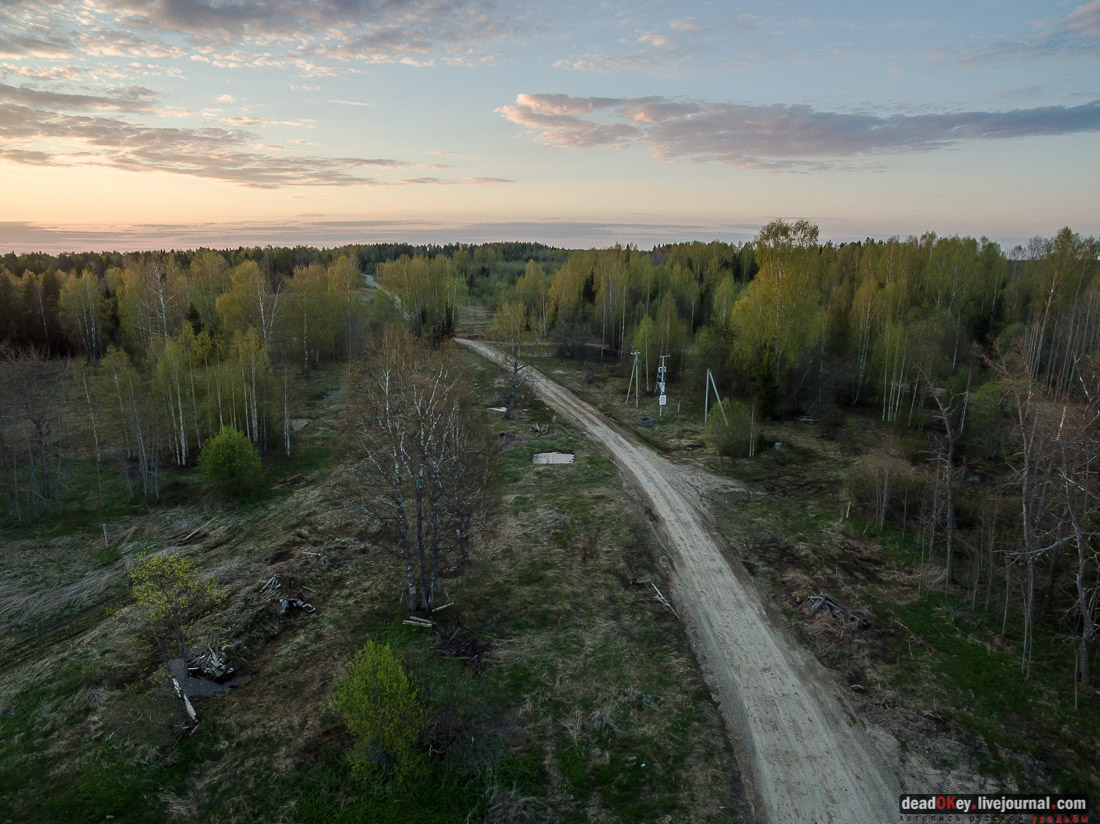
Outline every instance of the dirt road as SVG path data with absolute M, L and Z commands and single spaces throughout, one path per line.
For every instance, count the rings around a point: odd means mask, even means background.
M 630 483 L 642 494 L 659 520 L 658 533 L 673 562 L 676 609 L 684 617 L 711 690 L 718 695 L 757 817 L 771 824 L 876 824 L 897 821 L 897 783 L 892 771 L 818 663 L 800 649 L 768 616 L 750 578 L 725 560 L 698 493 L 676 466 L 640 443 L 591 406 L 532 369 L 529 384 L 544 402 L 572 421 L 608 451 Z M 481 342 L 459 341 L 479 354 L 503 366 L 503 355 Z

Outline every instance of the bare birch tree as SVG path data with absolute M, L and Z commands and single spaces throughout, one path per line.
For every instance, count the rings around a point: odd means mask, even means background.
M 509 374 L 509 394 L 503 418 L 510 419 L 519 389 L 526 380 L 527 365 L 522 358 L 522 345 L 528 337 L 526 307 L 521 301 L 503 303 L 494 316 L 492 334 L 503 343 Z
M 439 577 L 461 568 L 468 556 L 469 540 L 482 522 L 490 487 L 485 461 L 488 448 L 475 423 L 459 382 L 458 372 L 445 353 L 430 352 L 406 330 L 390 328 L 374 354 L 353 371 L 345 387 L 344 432 L 352 460 L 349 496 L 372 518 L 392 530 L 404 574 L 408 609 L 430 612 L 434 608 Z

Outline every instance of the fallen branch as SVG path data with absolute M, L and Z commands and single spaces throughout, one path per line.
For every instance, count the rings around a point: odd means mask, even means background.
M 205 523 L 194 529 L 181 539 L 180 540 L 180 545 L 185 545 L 187 541 L 197 533 L 207 528 L 222 516 L 218 515 L 210 519 Z
M 824 609 L 831 615 L 836 618 L 842 618 L 853 622 L 857 622 L 861 619 L 855 613 L 841 604 L 826 592 L 823 592 L 807 599 L 811 615 L 816 614 Z
M 188 697 L 181 686 L 178 680 L 173 675 L 172 682 L 174 693 L 180 700 L 184 711 L 190 720 L 192 725 L 187 733 L 190 734 L 194 732 L 198 725 L 197 715 Z
M 667 607 L 678 620 L 679 617 L 672 605 L 659 589 L 655 583 L 650 582 L 650 584 L 656 592 L 655 600 Z

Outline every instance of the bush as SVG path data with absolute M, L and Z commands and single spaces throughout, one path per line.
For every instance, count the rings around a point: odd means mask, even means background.
M 348 756 L 354 774 L 361 778 L 391 777 L 401 784 L 409 784 L 424 774 L 427 764 L 421 745 L 427 723 L 427 715 L 419 705 L 416 691 L 402 667 L 396 654 L 389 646 L 368 641 L 350 665 L 347 673 L 335 689 L 335 704 L 356 739 L 356 745 Z
M 225 497 L 246 497 L 260 490 L 265 482 L 264 471 L 258 455 L 252 444 L 244 434 L 231 427 L 223 427 L 204 447 L 199 459 L 199 466 L 202 474 L 210 486 Z
M 715 404 L 710 409 L 705 431 L 705 440 L 721 457 L 744 457 L 754 455 L 760 440 L 760 425 L 759 418 L 754 416 L 752 409 L 744 403 L 726 399 L 722 403 L 726 418 Z

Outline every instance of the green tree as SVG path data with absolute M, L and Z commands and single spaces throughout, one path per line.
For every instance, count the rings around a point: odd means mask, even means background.
M 94 364 L 100 356 L 110 311 L 110 305 L 96 276 L 88 269 L 80 275 L 66 278 L 61 287 L 59 298 L 61 324 L 69 340 L 77 345 Z
M 539 337 L 545 337 L 547 330 L 548 296 L 548 284 L 546 275 L 541 266 L 535 260 L 529 259 L 526 265 L 524 273 L 519 279 L 516 285 L 516 295 L 523 302 L 532 321 L 531 325 L 536 329 Z
M 281 309 L 281 284 L 273 285 L 255 261 L 247 261 L 232 269 L 230 290 L 216 299 L 216 312 L 227 333 L 237 333 L 251 328 L 258 331 L 264 351 L 270 348 Z
M 161 398 L 170 423 L 168 431 L 175 459 L 178 465 L 182 466 L 188 463 L 190 452 L 188 431 L 189 425 L 194 433 L 196 446 L 201 449 L 201 435 L 198 430 L 197 402 L 195 396 L 194 366 L 191 351 L 195 339 L 190 324 L 184 324 L 179 334 L 173 338 L 154 337 L 149 355 L 152 367 L 152 388 L 155 395 Z
M 258 491 L 263 485 L 265 479 L 262 464 L 252 444 L 244 434 L 230 427 L 223 427 L 204 447 L 199 459 L 200 471 L 211 487 L 226 497 L 243 497 Z
M 395 262 L 383 264 L 380 268 L 378 279 L 381 286 L 399 299 L 401 308 L 408 319 L 414 332 L 432 341 L 438 341 L 453 334 L 457 306 L 465 291 L 465 281 L 456 275 L 450 258 L 440 255 L 430 258 L 418 255 L 411 258 L 403 255 Z
M 108 280 L 116 292 L 120 325 L 124 341 L 132 356 L 138 360 L 144 359 L 150 350 L 153 337 L 169 338 L 175 335 L 183 321 L 187 306 L 185 278 L 174 258 L 169 258 L 166 262 L 156 257 L 129 260 L 124 268 L 108 270 Z
M 220 322 L 216 309 L 217 298 L 230 289 L 230 278 L 228 265 L 222 253 L 207 249 L 199 251 L 192 260 L 189 269 L 188 290 L 190 302 L 193 307 L 204 330 L 212 337 L 218 333 Z
M 174 659 L 186 659 L 193 640 L 194 621 L 203 608 L 211 601 L 214 585 L 203 581 L 193 562 L 184 555 L 160 553 L 145 555 L 137 559 L 130 569 L 129 581 L 135 607 L 128 613 L 129 620 L 136 625 L 141 636 L 158 655 L 166 666 Z
M 288 283 L 288 297 L 283 318 L 283 330 L 287 353 L 296 350 L 300 356 L 304 375 L 309 375 L 311 363 L 317 363 L 323 354 L 327 356 L 333 351 L 341 323 L 342 306 L 336 294 L 331 291 L 327 271 L 319 264 L 313 264 L 307 267 L 297 267 Z
M 818 340 L 820 292 L 816 269 L 818 228 L 804 220 L 791 224 L 775 221 L 763 228 L 756 239 L 756 257 L 761 269 L 732 310 L 736 339 L 731 357 L 738 372 L 768 374 L 777 390 L 786 372 L 807 355 Z
M 688 336 L 683 323 L 680 319 L 672 292 L 667 292 L 659 308 L 655 323 L 656 341 L 658 350 L 657 355 L 671 355 L 666 361 L 666 367 L 669 371 L 665 378 L 672 378 L 677 375 L 683 362 L 684 352 Z
M 640 352 L 641 360 L 644 365 L 647 393 L 650 389 L 650 363 L 656 361 L 658 342 L 658 334 L 655 322 L 651 316 L 646 315 L 639 323 L 632 342 L 632 349 Z
M 355 292 L 361 282 L 361 276 L 357 262 L 351 255 L 341 255 L 326 270 L 330 298 L 335 306 L 339 306 L 340 331 L 335 344 L 348 358 L 358 355 L 361 345 L 362 326 L 356 311 Z
M 361 778 L 391 777 L 401 784 L 408 784 L 424 774 L 427 763 L 421 744 L 427 728 L 427 715 L 420 705 L 416 690 L 403 670 L 396 654 L 389 646 L 368 640 L 350 665 L 346 674 L 335 689 L 335 704 L 356 739 L 356 744 L 348 756 L 354 774 Z
M 580 324 L 585 320 L 586 308 L 584 297 L 586 286 L 592 283 L 595 261 L 594 252 L 574 252 L 555 275 L 548 291 L 548 312 L 552 324 L 559 328 Z

